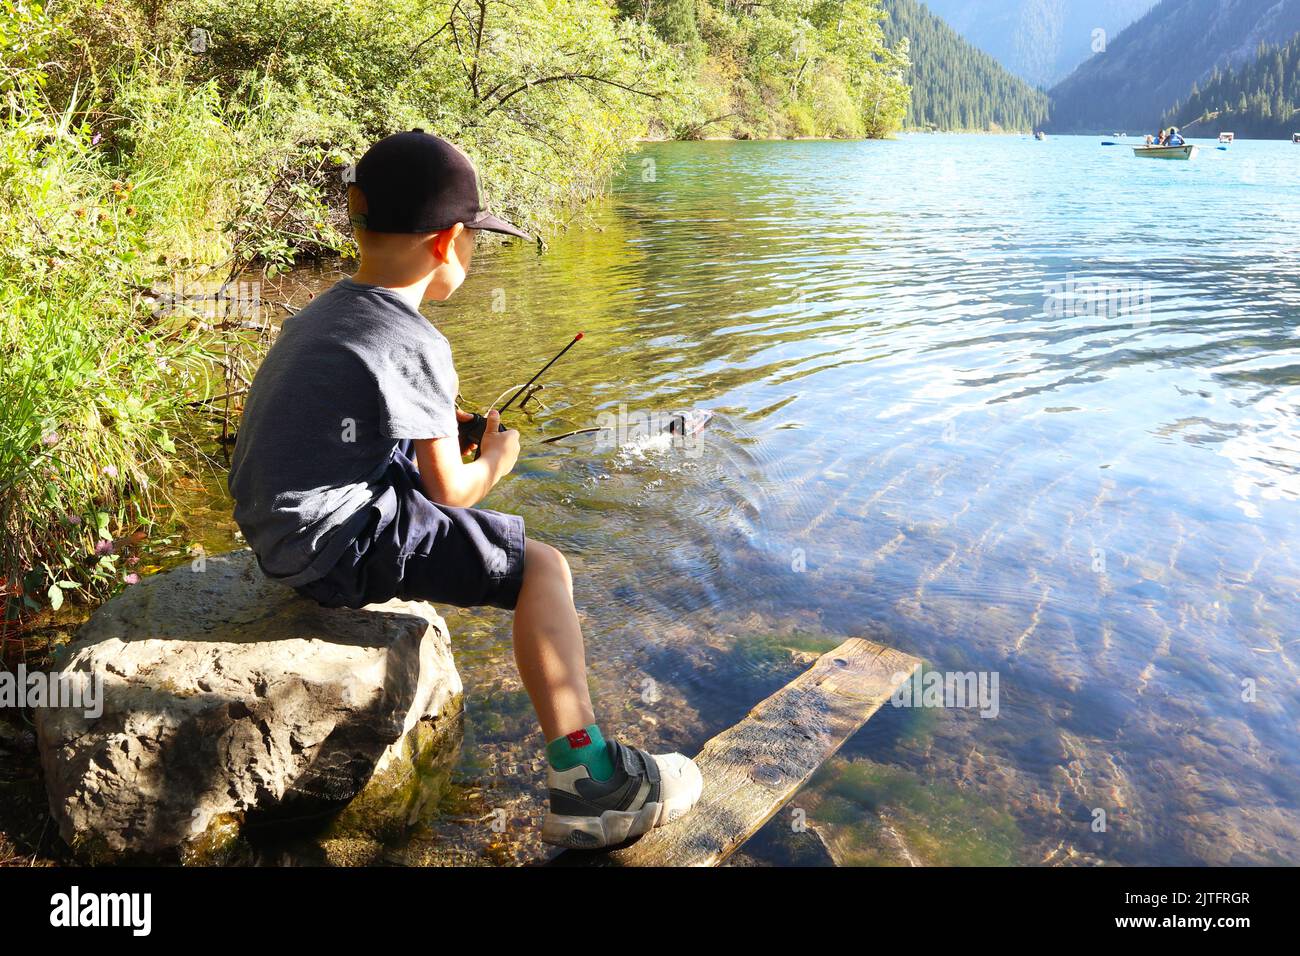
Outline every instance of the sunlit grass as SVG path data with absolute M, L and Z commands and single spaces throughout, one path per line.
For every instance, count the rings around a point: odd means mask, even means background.
M 0 127 L 0 472 L 0 589 L 7 621 L 25 610 L 60 606 L 67 594 L 100 595 L 133 578 L 129 549 L 149 527 L 160 485 L 174 463 L 185 403 L 208 386 L 211 330 L 184 309 L 160 309 L 151 291 L 179 274 L 178 257 L 197 272 L 199 263 L 216 261 L 229 249 L 216 228 L 230 159 L 222 159 L 224 129 L 207 89 L 186 87 L 180 77 L 161 63 L 138 64 L 123 80 L 122 99 L 135 112 L 120 119 L 135 132 L 138 149 L 110 146 L 85 123 L 80 94 L 61 110 L 52 109 L 38 82 L 18 87 L 22 98 Z

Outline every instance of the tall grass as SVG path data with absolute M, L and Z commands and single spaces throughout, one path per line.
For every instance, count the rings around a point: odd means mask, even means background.
M 0 571 L 10 603 L 61 605 L 64 589 L 103 587 L 119 575 L 118 558 L 101 543 L 148 515 L 153 480 L 165 471 L 176 419 L 177 379 L 185 377 L 198 353 L 193 331 L 155 320 L 143 294 L 160 269 L 148 235 L 160 217 L 174 216 L 174 189 L 153 165 L 111 167 L 97 157 L 98 144 L 77 123 L 78 103 L 53 114 L 32 94 L 23 108 L 12 112 L 0 138 L 0 414 Z
M 203 303 L 171 302 L 156 293 L 182 283 L 218 287 L 241 254 L 235 237 L 224 228 L 267 168 L 255 104 L 224 105 L 214 85 L 188 82 L 183 64 L 143 50 L 102 77 L 111 101 L 99 89 L 74 87 L 60 107 L 51 100 L 44 64 L 47 50 L 65 39 L 40 9 L 7 9 L 27 16 L 26 44 L 15 50 L 13 22 L 0 29 L 0 42 L 9 42 L 3 83 L 9 107 L 0 124 L 0 597 L 5 621 L 44 606 L 59 607 L 70 593 L 94 598 L 135 579 L 129 545 L 149 530 L 162 483 L 175 463 L 188 401 L 207 394 L 221 329 L 206 318 Z

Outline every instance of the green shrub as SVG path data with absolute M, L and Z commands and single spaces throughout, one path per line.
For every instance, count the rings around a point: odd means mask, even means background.
M 25 608 L 62 603 L 65 592 L 104 593 L 134 573 L 124 549 L 150 517 L 158 481 L 172 464 L 183 402 L 205 386 L 209 365 L 204 349 L 212 334 L 188 313 L 160 310 L 151 290 L 178 274 L 174 261 L 214 261 L 230 249 L 220 225 L 233 200 L 228 186 L 237 127 L 226 121 L 210 86 L 187 84 L 182 71 L 160 59 L 144 58 L 112 71 L 118 112 L 113 129 L 95 133 L 90 124 L 93 84 L 70 86 L 66 104 L 51 101 L 49 78 L 41 68 L 50 51 L 72 42 L 36 6 L 5 7 L 0 36 L 11 36 L 16 19 L 25 17 L 42 43 L 5 51 L 10 109 L 0 124 L 0 597 L 7 619 Z

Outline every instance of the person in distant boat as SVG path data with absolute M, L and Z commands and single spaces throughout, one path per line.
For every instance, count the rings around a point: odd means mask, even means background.
M 1158 136 L 1150 134 L 1146 134 L 1144 141 L 1144 145 L 1149 147 L 1155 145 L 1158 140 Z
M 1177 127 L 1171 127 L 1169 131 L 1165 145 L 1172 146 L 1183 146 L 1185 142 Z

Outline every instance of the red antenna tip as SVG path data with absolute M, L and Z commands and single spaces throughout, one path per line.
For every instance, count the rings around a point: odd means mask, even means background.
M 585 333 L 581 332 L 578 332 L 575 337 L 575 341 L 580 340 L 583 338 Z

